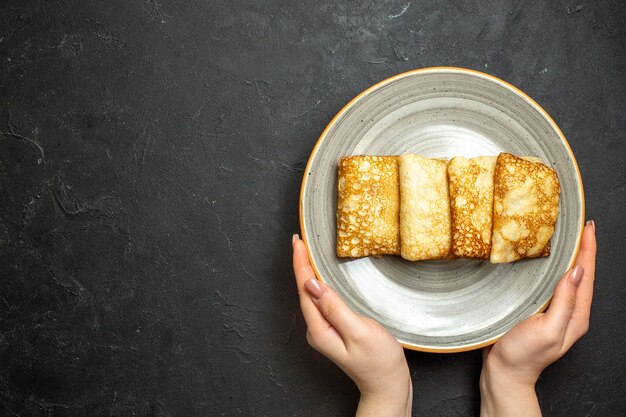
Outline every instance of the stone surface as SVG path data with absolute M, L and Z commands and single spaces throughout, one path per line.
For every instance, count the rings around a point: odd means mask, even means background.
M 537 389 L 546 416 L 615 416 L 626 408 L 624 342 L 626 285 L 624 281 L 625 179 L 626 9 L 623 2 L 411 1 L 354 2 L 218 1 L 28 1 L 0 3 L 0 364 L 0 414 L 10 416 L 329 416 L 353 414 L 359 396 L 355 386 L 334 365 L 308 347 L 290 267 L 290 235 L 298 230 L 297 204 L 301 174 L 313 144 L 333 115 L 356 94 L 377 81 L 410 69 L 438 65 L 451 65 L 483 70 L 513 83 L 539 102 L 559 124 L 577 156 L 586 189 L 587 217 L 596 219 L 599 243 L 597 281 L 590 331 L 565 357 L 544 372 Z M 438 356 L 407 351 L 415 388 L 414 416 L 478 415 L 480 352 Z

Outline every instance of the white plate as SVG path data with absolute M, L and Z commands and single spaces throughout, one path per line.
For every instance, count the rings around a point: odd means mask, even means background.
M 535 102 L 515 87 L 490 75 L 462 68 L 439 67 L 410 71 L 385 80 L 364 91 L 341 110 L 323 132 L 313 150 L 304 173 L 300 199 L 300 217 L 302 233 L 318 278 L 335 288 L 352 309 L 381 323 L 407 348 L 435 352 L 453 352 L 475 349 L 491 343 L 520 321 L 546 308 L 561 275 L 573 266 L 582 234 L 584 214 L 584 197 L 581 178 L 574 156 L 561 131 L 547 113 Z M 496 155 L 501 152 L 537 157 L 556 169 L 561 183 L 560 209 L 549 257 L 493 266 L 487 261 L 465 260 L 408 262 L 398 256 L 370 257 L 352 260 L 339 259 L 335 254 L 336 234 L 336 199 L 337 163 L 340 157 L 350 155 L 396 155 L 409 152 L 434 157 Z

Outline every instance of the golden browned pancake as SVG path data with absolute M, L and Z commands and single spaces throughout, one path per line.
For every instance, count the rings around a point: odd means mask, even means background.
M 400 249 L 399 234 L 399 199 L 398 158 L 394 156 L 352 156 L 343 158 L 339 161 L 338 170 L 337 233 L 337 245 L 336 249 L 338 257 L 359 257 L 371 255 L 398 254 Z
M 549 242 L 553 233 L 558 212 L 560 185 L 556 172 L 551 168 L 530 158 L 519 158 L 507 153 L 503 153 L 498 156 L 495 171 L 494 182 L 494 204 L 492 244 L 490 259 L 491 263 L 504 263 L 521 259 L 548 256 L 550 252 Z
M 400 171 L 400 189 L 401 197 L 400 216 L 401 256 L 408 260 L 444 259 L 450 257 L 451 241 L 451 233 L 450 210 L 447 174 L 447 160 L 433 159 L 411 154 L 400 155 L 399 167 Z
M 456 157 L 451 159 L 448 165 L 448 172 L 452 229 L 452 251 L 454 256 L 479 259 L 489 259 L 491 250 L 491 243 L 493 204 L 494 175 L 497 156 L 486 156 L 469 159 L 462 157 Z

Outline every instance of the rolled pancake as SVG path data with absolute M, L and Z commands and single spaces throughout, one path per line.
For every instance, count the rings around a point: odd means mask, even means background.
M 412 154 L 400 155 L 399 163 L 401 203 L 400 213 L 401 257 L 413 261 L 417 260 L 442 259 L 450 257 L 451 251 L 451 229 L 450 210 L 446 160 L 432 159 Z
M 549 167 L 530 158 L 519 158 L 507 153 L 503 153 L 498 156 L 494 176 L 494 204 L 492 244 L 490 259 L 491 263 L 504 263 L 526 258 L 544 257 L 550 254 L 550 239 L 553 233 L 558 213 L 560 186 L 556 172 Z
M 337 238 L 336 252 L 338 257 L 359 257 L 371 255 L 398 254 L 400 249 L 399 222 L 399 197 L 398 158 L 394 156 L 352 156 L 342 158 L 338 165 Z
M 452 228 L 452 252 L 454 256 L 478 259 L 489 259 L 491 250 L 491 235 L 492 231 L 494 176 L 497 156 L 485 156 L 468 159 L 464 157 L 455 157 L 450 160 L 447 171 L 449 183 L 450 205 Z

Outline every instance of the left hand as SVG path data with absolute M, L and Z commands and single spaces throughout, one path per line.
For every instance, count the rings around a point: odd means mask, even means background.
M 412 385 L 409 371 L 403 349 L 396 339 L 382 326 L 374 320 L 357 315 L 347 306 L 333 289 L 316 279 L 303 241 L 295 234 L 292 241 L 293 251 L 293 266 L 296 279 L 302 312 L 307 325 L 307 340 L 312 347 L 327 357 L 341 368 L 357 385 L 361 393 L 361 398 L 357 416 L 410 416 L 412 403 Z

